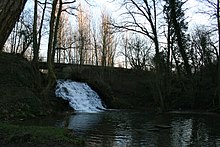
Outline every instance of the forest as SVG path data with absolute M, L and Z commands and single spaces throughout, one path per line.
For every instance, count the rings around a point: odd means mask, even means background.
M 189 30 L 189 20 L 185 14 L 191 9 L 189 5 L 189 1 L 177 0 L 113 0 L 112 3 L 116 3 L 122 11 L 118 12 L 121 19 L 116 19 L 107 8 L 102 8 L 99 19 L 94 21 L 96 17 L 89 8 L 95 7 L 94 1 L 60 0 L 22 0 L 18 1 L 14 0 L 1 0 L 0 5 L 0 57 L 3 52 L 20 55 L 28 59 L 34 68 L 39 70 L 39 62 L 43 61 L 47 63 L 48 69 L 46 87 L 42 89 L 42 93 L 46 93 L 53 88 L 57 78 L 55 72 L 54 63 L 69 63 L 83 65 L 90 65 L 104 67 L 116 67 L 151 73 L 153 76 L 147 77 L 143 77 L 143 81 L 153 77 L 151 88 L 153 98 L 155 105 L 164 111 L 174 108 L 201 109 L 211 109 L 217 111 L 220 107 L 220 61 L 219 57 L 220 49 L 220 13 L 219 0 L 196 0 L 202 7 L 196 8 L 201 17 L 208 18 L 209 24 L 198 24 Z M 27 3 L 31 4 L 30 8 L 27 7 Z

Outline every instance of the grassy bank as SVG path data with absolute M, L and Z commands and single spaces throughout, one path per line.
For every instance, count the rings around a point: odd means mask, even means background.
M 62 128 L 51 127 L 39 126 L 27 126 L 15 125 L 4 123 L 0 123 L 0 140 L 1 146 L 11 146 L 16 145 L 17 147 L 22 146 L 20 147 L 27 146 L 40 146 L 38 147 L 45 146 L 52 146 L 61 144 L 67 146 L 71 146 L 76 145 L 80 146 L 84 144 L 84 142 L 82 139 L 78 138 L 69 130 Z

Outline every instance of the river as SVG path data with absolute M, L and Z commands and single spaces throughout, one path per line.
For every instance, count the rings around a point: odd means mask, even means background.
M 58 126 L 68 127 L 68 129 L 72 130 L 75 135 L 85 137 L 86 146 L 93 147 L 103 146 L 110 147 L 139 147 L 143 146 L 152 147 L 183 147 L 187 146 L 200 147 L 205 147 L 209 146 L 212 147 L 220 146 L 220 115 L 203 112 L 173 112 L 158 114 L 140 111 L 118 110 L 106 110 L 98 94 L 89 87 L 88 84 L 76 82 L 69 80 L 58 80 L 55 93 L 57 97 L 61 97 L 66 100 L 68 100 L 70 105 L 77 113 L 70 115 L 64 119 L 57 122 Z
M 177 112 L 158 114 L 156 115 L 152 113 L 135 111 L 111 110 L 113 111 L 108 111 L 96 113 L 78 113 L 74 114 L 69 117 L 69 123 L 68 128 L 72 130 L 77 136 L 81 136 L 86 139 L 86 146 L 93 147 L 103 146 L 110 147 L 123 147 L 127 146 L 138 147 L 144 146 L 151 147 L 183 147 L 187 146 L 210 147 L 220 146 L 220 116 L 216 114 L 206 113 Z

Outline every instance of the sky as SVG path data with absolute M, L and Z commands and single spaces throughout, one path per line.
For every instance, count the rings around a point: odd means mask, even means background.
M 188 18 L 189 23 L 190 27 L 193 27 L 193 25 L 198 24 L 204 24 L 204 25 L 208 23 L 209 21 L 208 17 L 204 17 L 204 15 L 198 13 L 198 10 L 201 6 L 201 2 L 200 2 L 197 0 L 188 0 L 185 6 L 189 7 L 189 10 L 185 11 L 187 12 L 186 15 Z M 123 11 L 119 10 L 119 5 L 115 3 L 119 2 L 117 0 L 113 3 L 112 1 L 114 0 L 93 0 L 94 2 L 97 6 L 97 8 L 94 8 L 96 12 L 98 8 L 99 9 L 102 9 L 103 7 L 106 8 L 112 13 L 113 17 L 117 18 L 121 12 Z
M 188 8 L 185 14 L 186 20 L 188 23 L 188 32 L 191 33 L 192 33 L 196 26 L 199 25 L 207 25 L 209 22 L 209 18 L 199 13 L 198 12 L 199 8 L 202 8 L 201 2 L 198 2 L 198 0 L 188 0 L 184 6 Z M 123 10 L 119 9 L 120 7 L 120 5 L 118 3 L 119 0 L 115 0 L 117 2 L 112 2 L 113 0 L 94 0 L 94 3 L 96 7 L 93 8 L 93 13 L 97 15 L 97 12 L 101 12 L 103 8 L 107 10 L 113 17 L 115 21 L 120 20 L 120 14 L 123 13 Z M 124 58 L 119 57 L 118 60 L 124 60 Z
M 196 24 L 207 25 L 209 22 L 209 17 L 207 17 L 198 12 L 201 7 L 202 9 L 203 5 L 204 4 L 200 4 L 202 3 L 197 1 L 199 0 L 188 0 L 187 5 L 189 4 L 190 8 L 187 12 L 187 14 L 186 14 L 189 18 L 190 24 L 188 25 L 192 25 L 190 27 Z
M 89 4 L 85 3 L 83 4 L 87 7 L 86 9 L 88 10 L 92 17 L 94 22 L 96 22 L 96 24 L 100 23 L 101 17 L 101 12 L 103 11 L 107 11 L 113 18 L 116 22 L 120 19 L 120 15 L 123 11 L 123 9 L 119 9 L 120 7 L 119 3 L 118 5 L 119 0 L 86 0 L 90 3 Z M 189 24 L 189 31 L 193 30 L 194 27 L 198 24 L 204 24 L 204 25 L 208 24 L 209 20 L 208 17 L 203 17 L 205 16 L 197 13 L 198 9 L 199 8 L 201 7 L 201 3 L 196 0 L 188 0 L 186 6 L 187 7 L 190 9 L 186 11 L 187 22 L 188 20 Z M 47 46 L 44 46 L 41 51 L 42 56 L 43 55 L 46 54 L 47 50 Z M 28 7 L 32 7 L 34 6 L 30 4 L 34 2 L 29 0 L 27 5 Z M 82 3 L 86 1 L 84 0 L 78 0 L 79 2 L 81 1 Z M 46 41 L 45 44 L 47 44 Z M 92 5 L 89 5 L 90 4 Z
M 119 0 L 86 0 L 92 5 L 85 4 L 94 16 L 92 17 L 98 20 L 99 16 L 103 10 L 103 9 L 105 10 L 113 16 L 113 18 L 117 20 L 120 16 L 120 13 L 124 12 L 120 9 L 119 3 L 118 5 Z M 186 16 L 188 16 L 189 25 L 202 24 L 206 24 L 209 22 L 209 18 L 208 17 L 204 17 L 204 15 L 196 13 L 201 6 L 201 2 L 198 2 L 198 0 L 188 0 L 186 6 L 190 8 L 190 9 L 186 11 Z M 33 7 L 33 1 L 28 1 L 26 6 L 29 7 Z M 79 0 L 77 1 L 85 2 L 85 0 Z
M 91 5 L 86 4 L 85 1 L 86 0 L 78 0 L 78 1 L 83 3 L 83 1 L 89 10 L 95 21 L 100 21 L 100 16 L 102 11 L 104 10 L 111 14 L 113 18 L 117 21 L 119 18 L 120 20 L 120 15 L 123 11 L 124 10 L 120 9 L 119 0 L 87 0 Z M 187 20 L 189 23 L 189 28 L 191 29 L 197 24 L 203 24 L 205 25 L 209 23 L 209 19 L 208 17 L 204 17 L 204 15 L 198 13 L 198 9 L 201 8 L 201 2 L 198 2 L 198 0 L 188 0 L 186 4 L 185 5 L 190 8 L 186 12 Z M 27 7 L 33 7 L 33 1 L 28 1 L 27 3 Z

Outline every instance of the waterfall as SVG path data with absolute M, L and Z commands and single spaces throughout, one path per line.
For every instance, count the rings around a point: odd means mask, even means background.
M 91 89 L 86 83 L 76 82 L 69 80 L 63 81 L 65 80 L 57 80 L 56 90 L 55 93 L 57 97 L 60 97 L 64 99 L 65 100 L 69 101 L 69 104 L 75 111 L 80 112 L 90 112 L 88 113 L 98 112 L 106 109 L 105 108 L 102 104 L 102 101 L 96 92 Z

